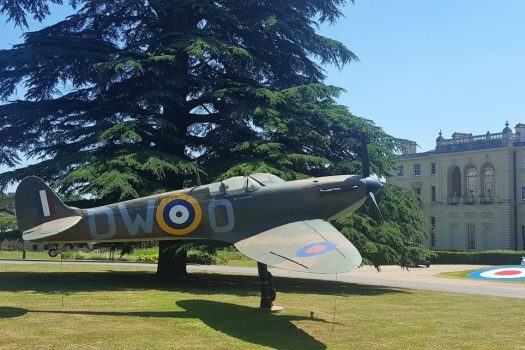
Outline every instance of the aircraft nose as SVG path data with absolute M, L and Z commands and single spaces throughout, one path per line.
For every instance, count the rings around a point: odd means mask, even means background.
M 365 180 L 367 188 L 367 193 L 375 193 L 380 189 L 382 185 L 380 181 L 376 178 L 370 177 L 366 177 Z

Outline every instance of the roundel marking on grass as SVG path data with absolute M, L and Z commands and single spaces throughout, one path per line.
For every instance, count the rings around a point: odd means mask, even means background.
M 519 265 L 514 266 L 493 267 L 486 269 L 479 270 L 468 274 L 468 277 L 475 279 L 488 280 L 525 280 L 525 266 Z

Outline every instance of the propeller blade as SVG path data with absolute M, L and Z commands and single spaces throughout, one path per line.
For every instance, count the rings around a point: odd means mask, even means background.
M 377 209 L 382 220 L 384 222 L 385 220 L 377 203 L 375 196 L 373 192 L 369 192 L 368 194 Z

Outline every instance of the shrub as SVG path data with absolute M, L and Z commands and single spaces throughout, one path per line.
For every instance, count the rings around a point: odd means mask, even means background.
M 231 260 L 244 260 L 248 259 L 234 248 L 230 249 L 219 250 L 214 254 L 204 251 L 193 249 L 188 250 L 188 263 L 208 265 L 215 264 L 224 264 Z M 140 262 L 145 262 L 154 263 L 158 262 L 158 248 L 149 248 L 145 249 L 136 249 L 130 254 L 124 254 L 121 258 L 118 249 L 113 256 L 116 261 Z M 62 259 L 81 260 L 110 260 L 110 252 L 99 252 L 91 251 L 87 252 L 79 251 L 66 251 L 62 252 Z
M 189 250 L 187 253 L 187 259 L 188 263 L 200 264 L 205 265 L 210 265 L 214 263 L 214 257 L 209 253 L 198 250 Z
M 244 255 L 245 254 L 240 253 L 237 249 L 233 248 L 227 248 L 225 249 L 217 250 L 215 254 L 215 263 L 218 264 L 227 264 L 229 261 L 234 260 L 251 260 Z
M 62 259 L 79 260 L 109 260 L 110 255 L 107 253 L 88 252 L 76 251 L 65 251 L 61 253 L 61 255 Z
M 520 264 L 523 256 L 525 256 L 525 251 L 491 250 L 493 251 L 433 251 L 437 254 L 432 260 L 432 264 L 468 264 L 491 265 L 516 265 Z

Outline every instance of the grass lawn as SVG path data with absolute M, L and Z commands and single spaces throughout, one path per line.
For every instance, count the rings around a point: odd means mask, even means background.
M 454 278 L 469 278 L 468 275 L 468 274 L 478 270 L 464 270 L 466 271 L 462 271 L 444 272 L 439 274 L 440 276 Z
M 271 349 L 525 349 L 525 300 L 517 299 L 438 293 L 317 281 L 276 278 L 278 297 L 276 304 L 286 307 L 283 312 L 273 314 L 261 313 L 257 308 L 259 301 L 257 277 L 194 273 L 186 280 L 176 283 L 159 282 L 154 277 L 154 267 L 131 267 L 115 265 L 10 265 L 0 261 L 0 349 Z
M 256 268 L 257 266 L 257 262 L 253 260 L 249 259 L 245 259 L 241 260 L 230 260 L 223 264 L 225 265 L 239 267 L 252 267 Z
M 60 260 L 60 258 L 58 257 L 53 258 L 48 255 L 47 251 L 26 251 L 26 259 L 49 260 Z M 4 250 L 0 250 L 0 259 L 22 259 L 22 254 L 23 254 L 21 250 L 9 251 Z

